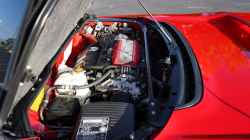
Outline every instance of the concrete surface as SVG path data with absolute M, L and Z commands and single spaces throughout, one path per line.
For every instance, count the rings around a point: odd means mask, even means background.
M 250 12 L 250 0 L 141 0 L 151 13 L 156 14 L 174 14 L 197 13 L 216 12 L 220 11 L 241 12 Z M 107 15 L 114 15 L 137 14 L 146 14 L 146 12 L 139 3 L 138 0 L 95 0 L 94 4 L 93 4 L 89 10 L 90 13 L 94 13 L 98 16 Z

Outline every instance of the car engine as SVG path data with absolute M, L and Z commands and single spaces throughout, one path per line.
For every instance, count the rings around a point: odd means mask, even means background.
M 75 127 L 75 138 L 91 139 L 95 137 L 99 137 L 104 136 L 108 139 L 113 139 L 129 137 L 135 130 L 135 108 L 147 107 L 147 103 L 143 103 L 148 96 L 148 87 L 147 70 L 145 60 L 145 48 L 144 43 L 139 37 L 142 32 L 134 29 L 134 27 L 127 23 L 123 22 L 110 22 L 97 22 L 91 26 L 88 24 L 83 27 L 82 34 L 83 39 L 88 40 L 89 44 L 73 58 L 74 62 L 71 67 L 67 66 L 63 61 L 57 68 L 57 75 L 54 84 L 56 88 L 54 90 L 56 96 L 46 112 L 46 125 L 52 129 L 67 129 Z M 48 101 L 44 100 L 44 105 L 46 105 Z M 80 107 L 82 111 L 79 115 L 79 112 Z M 97 131 L 93 131 L 93 129 L 100 129 Z M 74 122 L 78 120 L 76 126 Z M 88 123 L 91 127 L 87 127 Z M 123 128 L 120 127 L 122 124 Z
M 111 26 L 107 27 L 103 26 L 101 22 L 97 22 L 97 24 L 94 30 L 90 27 L 85 27 L 85 36 L 89 36 L 89 30 L 96 34 L 100 34 L 101 31 L 104 35 L 106 34 L 107 36 L 103 36 L 102 41 L 97 41 L 92 43 L 85 49 L 76 57 L 76 61 L 72 69 L 82 68 L 86 70 L 87 80 L 91 79 L 92 80 L 101 78 L 103 73 L 107 70 L 114 69 L 115 72 L 113 77 L 98 85 L 96 85 L 95 89 L 96 91 L 105 92 L 109 90 L 114 89 L 118 91 L 113 99 L 113 100 L 117 101 L 121 101 L 123 99 L 118 99 L 119 96 L 126 96 L 128 97 L 122 97 L 127 100 L 131 99 L 135 100 L 142 93 L 140 92 L 145 92 L 146 85 L 143 81 L 143 70 L 140 70 L 139 63 L 144 63 L 140 61 L 144 55 L 144 51 L 140 51 L 140 46 L 137 42 L 135 38 L 131 38 L 124 34 L 129 30 L 126 26 L 126 31 L 118 32 L 118 28 L 116 27 L 117 23 L 113 23 Z M 116 32 L 118 35 L 108 35 L 109 33 L 107 32 Z M 104 69 L 101 73 L 98 69 Z M 130 32 L 128 32 L 133 35 L 136 33 Z M 124 22 L 124 26 L 128 25 Z M 103 30 L 99 30 L 102 26 Z M 109 38 L 107 39 L 105 41 L 105 37 Z M 90 68 L 93 67 L 93 69 Z

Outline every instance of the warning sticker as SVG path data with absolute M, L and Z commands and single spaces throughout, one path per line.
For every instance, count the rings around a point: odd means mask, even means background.
M 80 123 L 77 133 L 76 140 L 106 140 L 107 133 L 108 129 L 109 119 L 108 117 L 82 117 Z

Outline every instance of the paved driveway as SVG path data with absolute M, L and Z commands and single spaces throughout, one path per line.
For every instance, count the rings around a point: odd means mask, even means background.
M 150 11 L 155 14 L 157 13 L 160 14 L 167 13 L 172 14 L 176 13 L 180 14 L 187 13 L 194 13 L 215 12 L 221 11 L 240 12 L 250 12 L 250 0 L 141 0 L 145 5 L 148 9 Z M 135 14 L 146 14 L 145 10 L 142 8 L 138 1 L 139 0 L 95 0 L 94 4 L 92 6 L 89 10 L 89 12 L 94 13 L 98 16 L 105 15 L 114 15 Z

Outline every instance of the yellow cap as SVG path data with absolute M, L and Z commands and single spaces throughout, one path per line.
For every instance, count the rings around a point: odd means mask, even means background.
M 75 71 L 78 72 L 82 72 L 83 70 L 83 68 L 76 68 Z

